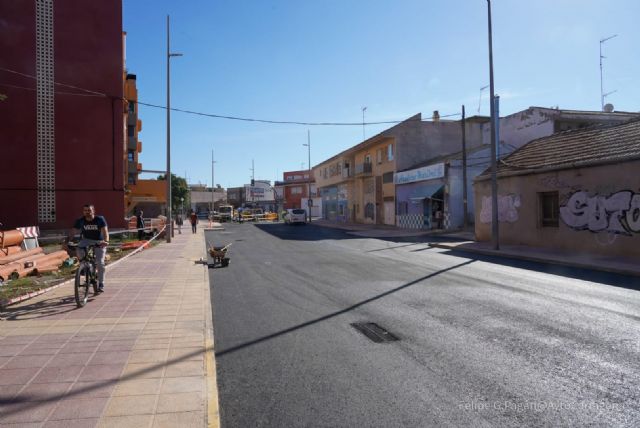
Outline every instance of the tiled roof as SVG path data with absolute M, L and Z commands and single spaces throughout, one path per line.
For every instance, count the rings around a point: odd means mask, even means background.
M 640 120 L 636 119 L 619 125 L 601 126 L 586 129 L 566 131 L 532 141 L 498 162 L 498 173 L 528 173 L 534 170 L 553 168 L 560 169 L 626 160 L 640 157 Z M 485 174 L 491 172 L 486 170 Z

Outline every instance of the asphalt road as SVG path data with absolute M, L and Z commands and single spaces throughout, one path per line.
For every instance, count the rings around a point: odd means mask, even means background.
M 330 427 L 523 426 L 640 426 L 640 293 L 633 278 L 526 263 L 473 257 L 428 247 L 423 241 L 362 239 L 341 231 L 313 226 L 226 224 L 226 231 L 207 233 L 207 241 L 217 245 L 232 241 L 230 267 L 210 269 L 221 419 L 223 427 Z M 396 342 L 375 343 L 350 325 L 359 322 L 374 322 L 399 338 Z

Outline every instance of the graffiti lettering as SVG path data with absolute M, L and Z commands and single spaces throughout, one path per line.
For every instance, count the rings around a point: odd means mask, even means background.
M 498 222 L 506 222 L 513 223 L 517 221 L 519 217 L 517 209 L 521 206 L 520 195 L 511 194 L 509 195 L 498 195 Z M 482 200 L 482 206 L 480 216 L 480 222 L 487 224 L 492 222 L 492 198 L 484 196 Z
M 564 206 L 560 206 L 560 217 L 566 225 L 575 230 L 588 230 L 592 232 L 605 232 L 616 234 L 631 235 L 632 232 L 640 233 L 640 194 L 635 194 L 631 191 L 619 191 L 607 197 L 600 195 L 589 196 L 586 191 L 579 191 L 571 195 Z

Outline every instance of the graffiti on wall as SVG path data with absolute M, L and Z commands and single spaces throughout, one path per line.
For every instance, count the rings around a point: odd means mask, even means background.
M 498 222 L 506 222 L 513 223 L 517 221 L 519 217 L 518 214 L 518 210 L 521 205 L 520 195 L 512 194 L 506 195 L 498 195 Z M 487 224 L 492 222 L 492 199 L 489 195 L 482 198 L 482 206 L 480 214 L 480 222 Z
M 560 217 L 567 226 L 575 230 L 588 230 L 592 232 L 607 232 L 615 234 L 632 235 L 632 233 L 640 233 L 640 194 L 627 190 L 614 193 L 608 196 L 597 194 L 591 196 L 585 191 L 579 191 L 572 194 L 564 205 L 560 207 Z

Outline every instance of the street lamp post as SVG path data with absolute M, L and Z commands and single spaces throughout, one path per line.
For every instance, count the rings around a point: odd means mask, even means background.
M 490 84 L 490 94 L 491 136 L 491 177 L 492 199 L 492 235 L 493 249 L 498 251 L 499 247 L 498 201 L 497 186 L 496 134 L 495 131 L 496 127 L 495 106 L 494 99 L 495 95 L 493 65 L 492 36 L 491 5 L 491 0 L 487 0 L 488 10 L 488 30 L 489 52 Z
M 170 58 L 176 56 L 183 56 L 179 53 L 170 53 L 170 19 L 168 14 L 167 16 L 167 92 L 167 127 L 166 131 L 167 149 L 167 164 L 166 169 L 167 169 L 165 178 L 167 182 L 166 184 L 167 202 L 167 222 L 166 227 L 169 228 L 165 230 L 167 243 L 171 243 L 172 229 L 172 223 L 171 188 L 171 175 L 170 152 L 170 71 Z
M 214 151 L 212 148 L 212 202 L 211 209 L 212 213 L 214 211 L 215 201 L 214 194 L 215 196 L 215 181 L 214 176 L 215 178 L 214 171 L 214 165 L 216 162 L 214 159 Z
M 311 206 L 312 208 L 311 201 L 312 201 L 311 196 L 311 176 L 310 153 L 310 132 L 308 129 L 308 141 L 306 144 L 302 144 L 308 148 L 308 177 L 307 182 L 308 186 L 308 199 L 307 203 L 308 211 L 308 218 L 309 224 L 311 221 Z

